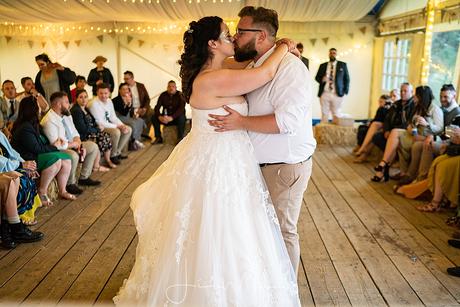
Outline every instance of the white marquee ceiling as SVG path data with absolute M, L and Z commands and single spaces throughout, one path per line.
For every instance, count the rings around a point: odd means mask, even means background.
M 0 21 L 20 23 L 70 23 L 119 21 L 120 22 L 169 22 L 193 20 L 203 16 L 212 15 L 217 15 L 227 19 L 236 19 L 239 11 L 245 5 L 263 6 L 274 9 L 278 12 L 281 21 L 301 22 L 322 21 L 355 21 L 365 16 L 375 5 L 378 0 L 0 0 Z

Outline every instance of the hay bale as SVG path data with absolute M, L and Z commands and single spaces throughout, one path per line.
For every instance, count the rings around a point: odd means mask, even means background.
M 177 144 L 177 126 L 163 126 L 163 133 L 162 131 L 163 140 L 164 144 L 175 145 Z
M 340 126 L 332 124 L 326 123 L 320 123 L 314 127 L 314 134 L 315 138 L 319 144 L 327 144 L 331 145 L 333 144 L 351 146 L 355 146 L 357 139 L 356 141 L 357 128 L 353 126 Z

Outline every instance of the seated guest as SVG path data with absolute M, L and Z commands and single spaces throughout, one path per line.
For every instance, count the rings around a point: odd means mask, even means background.
M 76 94 L 76 102 L 70 110 L 72 115 L 73 121 L 82 141 L 90 140 L 96 143 L 103 154 L 106 162 L 111 168 L 116 168 L 116 165 L 111 161 L 110 157 L 112 146 L 110 135 L 105 131 L 103 131 L 98 127 L 94 118 L 87 108 L 88 100 L 88 95 L 85 89 L 79 89 Z M 97 155 L 95 162 L 94 170 L 104 172 L 110 170 L 100 165 L 100 155 Z
M 124 82 L 128 84 L 132 95 L 133 101 L 133 106 L 137 111 L 139 117 L 143 119 L 145 123 L 145 132 L 143 136 L 150 138 L 148 135 L 152 124 L 151 122 L 151 118 L 153 114 L 153 111 L 150 105 L 150 98 L 145 86 L 142 83 L 135 81 L 133 73 L 130 71 L 126 71 L 124 74 Z
M 447 199 L 450 203 L 450 207 L 454 207 L 457 206 L 457 217 L 449 222 L 454 224 L 459 225 L 460 217 L 460 208 L 458 205 L 460 189 L 460 128 L 454 128 L 451 143 L 458 147 L 457 148 L 454 153 L 447 150 L 447 154 L 444 154 L 436 158 L 430 168 L 427 180 L 428 189 L 432 192 L 433 196 L 431 202 L 425 205 L 417 207 L 418 210 L 426 212 L 434 212 L 440 210 L 443 198 Z
M 17 96 L 17 100 L 20 101 L 24 98 L 30 96 L 34 96 L 36 99 L 40 107 L 42 114 L 43 114 L 49 109 L 49 105 L 48 103 L 42 95 L 35 89 L 35 85 L 31 77 L 24 77 L 22 78 L 21 79 L 21 84 L 24 90 L 24 91 Z
M 65 67 L 58 63 L 52 63 L 49 58 L 46 54 L 42 53 L 34 58 L 39 68 L 39 71 L 36 76 L 35 81 L 35 85 L 38 92 L 45 97 L 46 101 L 50 101 L 51 95 L 56 92 L 61 91 L 65 92 L 68 96 L 69 102 L 71 99 L 70 91 L 70 87 L 75 81 L 76 75 L 73 71 L 66 67 Z
M 72 100 L 71 101 L 73 105 L 76 101 L 76 92 L 79 90 L 84 90 L 87 82 L 84 76 L 79 75 L 79 76 L 76 77 L 75 86 L 77 86 L 73 89 L 70 92 Z
M 29 224 L 35 224 L 35 211 L 40 205 L 40 199 L 37 194 L 37 188 L 33 179 L 36 177 L 36 164 L 34 160 L 26 161 L 21 157 L 19 153 L 12 148 L 9 142 L 4 134 L 0 132 L 0 172 L 8 172 L 15 171 L 21 174 L 20 181 L 20 186 L 19 193 L 17 197 L 17 209 L 18 213 L 24 221 Z
M 0 233 L 2 242 L 1 246 L 6 249 L 12 249 L 16 247 L 18 243 L 27 243 L 39 241 L 44 237 L 43 233 L 39 232 L 34 232 L 22 223 L 19 217 L 17 209 L 18 207 L 17 200 L 20 188 L 20 178 L 22 175 L 17 172 L 14 171 L 10 172 L 0 172 L 0 213 L 1 217 Z
M 19 101 L 16 97 L 16 89 L 14 83 L 10 80 L 5 80 L 2 84 L 2 91 L 4 96 L 0 98 L 0 130 L 4 132 L 4 134 L 8 137 L 10 136 L 10 132 L 13 122 L 16 120 L 19 107 Z
M 125 124 L 132 128 L 132 133 L 133 145 L 134 149 L 139 149 L 144 148 L 144 144 L 141 141 L 141 137 L 145 123 L 140 116 L 138 112 L 140 108 L 134 108 L 133 103 L 132 94 L 129 87 L 127 83 L 122 83 L 119 85 L 118 96 L 113 99 L 114 108 L 119 119 Z
M 410 160 L 410 151 L 412 146 L 415 141 L 423 141 L 427 138 L 440 133 L 443 128 L 443 114 L 440 108 L 433 102 L 434 97 L 430 87 L 426 86 L 418 86 L 414 98 L 415 107 L 412 119 L 405 130 L 401 129 L 395 129 L 391 130 L 382 160 L 375 169 L 377 172 L 372 181 L 379 182 L 383 180 L 388 181 L 389 177 L 389 167 L 398 152 L 400 164 L 400 176 L 404 176 L 407 171 Z
M 382 129 L 385 118 L 389 108 L 391 107 L 392 101 L 389 95 L 382 95 L 379 99 L 379 107 L 374 118 L 371 122 L 369 126 L 365 125 L 360 125 L 358 132 L 358 136 L 361 131 L 366 131 L 365 136 L 361 144 L 358 140 L 359 147 L 356 153 L 357 158 L 353 161 L 356 163 L 361 163 L 367 161 L 367 157 L 369 153 L 373 146 L 372 141 L 373 136 Z
M 111 94 L 114 90 L 115 85 L 113 77 L 110 70 L 103 66 L 107 60 L 104 56 L 97 56 L 92 62 L 97 66 L 91 70 L 88 76 L 88 83 L 92 88 L 92 92 L 93 96 L 97 96 L 97 86 L 102 83 L 107 83 L 110 87 L 109 91 Z
M 102 83 L 98 85 L 97 96 L 92 102 L 89 109 L 99 127 L 104 131 L 110 134 L 112 145 L 113 146 L 111 156 L 110 158 L 113 163 L 118 164 L 120 160 L 128 157 L 126 155 L 128 143 L 131 137 L 132 131 L 131 127 L 124 124 L 116 115 L 112 101 L 109 97 L 110 93 L 108 84 Z M 125 153 L 122 156 L 122 151 Z
M 151 144 L 161 144 L 163 140 L 161 133 L 160 125 L 162 124 L 166 126 L 176 125 L 178 129 L 178 142 L 182 139 L 184 135 L 186 119 L 185 112 L 185 99 L 183 95 L 180 91 L 177 91 L 176 83 L 172 80 L 168 82 L 167 90 L 160 95 L 154 110 L 154 114 L 152 117 L 152 122 L 155 132 L 155 141 Z
M 98 145 L 91 141 L 86 141 L 82 142 L 73 122 L 69 109 L 70 105 L 68 98 L 65 92 L 57 92 L 51 95 L 51 108 L 48 112 L 42 119 L 40 123 L 43 128 L 43 132 L 50 142 L 60 150 L 69 154 L 72 160 L 72 166 L 66 190 L 73 194 L 81 193 L 82 191 L 76 184 L 76 174 L 79 161 L 83 160 L 80 176 L 77 184 L 89 186 L 97 186 L 101 182 L 90 178 L 96 158 L 99 153 Z
M 393 103 L 386 116 L 383 125 L 383 131 L 375 133 L 372 142 L 383 151 L 385 150 L 386 144 L 391 131 L 394 129 L 405 129 L 412 118 L 413 114 L 414 105 L 413 100 L 413 89 L 411 84 L 407 83 L 402 83 L 400 93 L 401 99 Z
M 416 180 L 420 181 L 426 178 L 429 169 L 434 158 L 440 154 L 440 148 L 444 142 L 443 139 L 446 139 L 445 134 L 445 128 L 453 124 L 460 125 L 456 122 L 460 120 L 460 108 L 455 100 L 456 96 L 456 92 L 454 86 L 450 84 L 448 85 L 443 85 L 440 92 L 440 96 L 441 108 L 444 115 L 444 130 L 440 137 L 430 135 L 423 141 L 417 141 L 412 145 L 411 152 L 411 159 L 410 164 L 405 176 L 399 181 L 399 185 L 404 185 Z
M 400 100 L 400 90 L 395 88 L 396 89 L 391 90 L 389 94 L 392 102 L 393 103 L 399 100 Z
M 26 159 L 36 162 L 37 170 L 40 174 L 40 178 L 38 192 L 43 205 L 47 207 L 53 205 L 47 194 L 48 189 L 53 177 L 57 179 L 59 192 L 59 196 L 64 199 L 73 200 L 77 198 L 66 190 L 67 183 L 71 169 L 71 157 L 67 153 L 61 152 L 54 146 L 50 145 L 46 137 L 41 134 L 39 122 L 40 109 L 34 97 L 30 96 L 22 99 L 17 119 L 13 126 L 12 133 L 12 146 Z

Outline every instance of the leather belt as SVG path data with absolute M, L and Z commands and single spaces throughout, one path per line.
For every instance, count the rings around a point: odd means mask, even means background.
M 258 165 L 261 167 L 261 168 L 266 166 L 275 165 L 289 164 L 290 163 L 281 162 L 278 162 L 274 163 L 263 163 Z M 310 156 L 305 160 L 300 162 L 299 163 L 303 163 L 306 162 L 312 158 L 312 155 Z M 298 163 L 294 163 L 294 164 L 298 164 Z

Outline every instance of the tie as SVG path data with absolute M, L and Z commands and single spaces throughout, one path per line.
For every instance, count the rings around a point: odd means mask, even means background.
M 108 111 L 105 111 L 105 118 L 107 122 L 111 123 L 109 113 Z
M 331 67 L 330 71 L 329 80 L 329 90 L 332 91 L 333 89 L 333 62 L 330 62 L 330 67 Z
M 14 117 L 15 112 L 15 108 L 14 106 L 15 100 L 10 100 L 10 113 L 9 117 L 10 119 L 13 115 Z
M 70 130 L 70 129 L 66 123 L 65 119 L 63 118 L 62 117 L 62 121 L 65 131 L 65 135 L 68 141 L 70 141 L 74 138 L 72 138 L 72 134 Z

